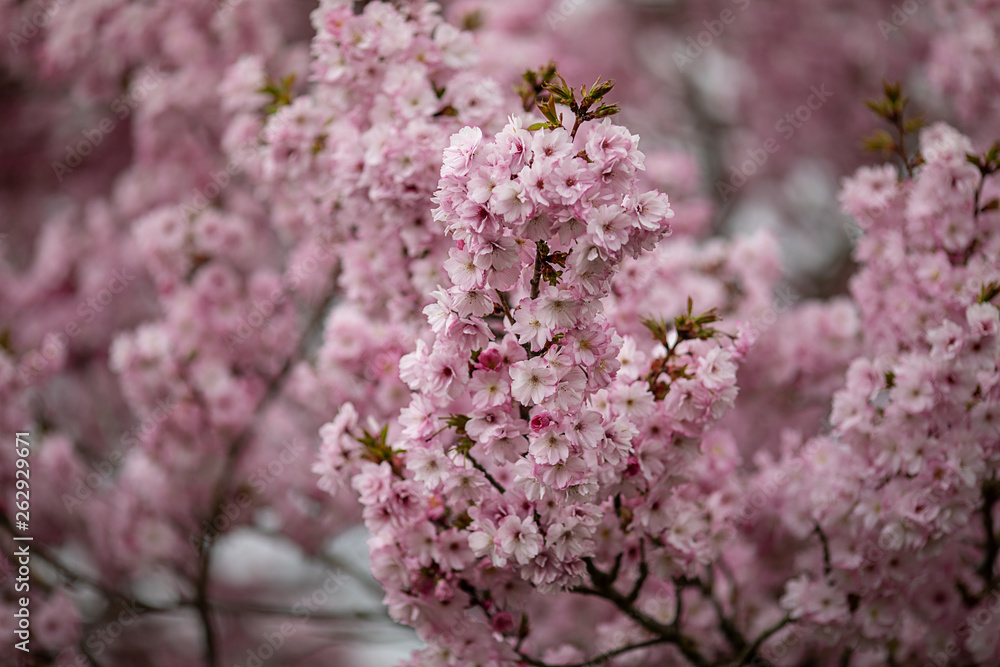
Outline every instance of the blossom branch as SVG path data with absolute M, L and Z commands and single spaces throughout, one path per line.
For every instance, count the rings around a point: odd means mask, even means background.
M 544 259 L 544 247 L 542 243 L 536 243 L 536 254 L 534 264 L 533 273 L 530 284 L 530 297 L 533 301 L 538 298 L 540 291 L 540 284 Z
M 737 665 L 751 664 L 756 657 L 761 646 L 772 636 L 792 622 L 790 616 L 786 616 L 777 623 L 763 631 L 746 649 L 739 659 Z
M 207 528 L 201 535 L 198 569 L 195 584 L 196 591 L 194 603 L 202 626 L 206 658 L 206 664 L 210 667 L 215 667 L 218 663 L 217 639 L 209 599 L 209 582 L 214 536 Z M 223 511 L 223 505 L 240 456 L 250 440 L 254 428 L 250 425 L 234 438 L 228 449 L 222 472 L 214 488 L 211 510 L 205 526 L 212 526 Z M 266 393 L 256 405 L 255 411 L 259 412 L 279 395 L 296 359 L 303 355 L 307 343 L 335 298 L 331 294 L 316 310 L 304 330 L 295 353 L 288 358 L 278 372 L 270 381 Z
M 609 601 L 630 618 L 646 630 L 660 637 L 664 643 L 674 644 L 689 662 L 697 667 L 707 667 L 711 664 L 698 650 L 695 642 L 672 625 L 664 625 L 635 607 L 628 597 L 620 593 L 608 582 L 609 574 L 600 571 L 589 559 L 584 559 L 593 587 L 577 587 L 569 590 L 575 593 L 599 597 Z
M 982 487 L 983 505 L 981 510 L 982 522 L 984 533 L 984 557 L 979 569 L 979 573 L 985 584 L 983 595 L 984 596 L 997 585 L 996 568 L 996 563 L 1000 550 L 1000 541 L 997 536 L 993 515 L 993 511 L 1000 499 L 1000 480 L 994 478 L 983 482 Z
M 617 656 L 637 650 L 661 644 L 668 643 L 668 640 L 661 638 L 655 638 L 646 641 L 617 648 L 600 654 L 584 662 L 573 663 L 564 665 L 560 665 L 557 667 L 596 667 Z M 533 658 L 520 651 L 516 651 L 522 661 L 534 667 L 555 667 L 545 662 Z

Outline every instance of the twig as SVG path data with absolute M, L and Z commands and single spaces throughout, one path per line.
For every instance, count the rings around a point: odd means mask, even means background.
M 746 650 L 741 657 L 737 664 L 740 665 L 748 664 L 757 656 L 757 652 L 764 642 L 791 622 L 790 617 L 786 616 L 781 621 L 762 632 Z
M 983 500 L 982 517 L 982 522 L 985 535 L 984 550 L 984 557 L 979 569 L 979 573 L 985 583 L 984 596 L 989 593 L 990 589 L 997 584 L 995 572 L 996 562 L 1000 549 L 993 518 L 993 510 L 1000 498 L 1000 481 L 991 479 L 983 482 L 982 487 Z
M 823 552 L 824 568 L 824 574 L 828 576 L 832 570 L 828 540 L 820 526 L 818 521 L 814 520 L 814 532 L 816 532 L 821 542 Z
M 655 638 L 646 641 L 613 649 L 600 654 L 584 662 L 573 663 L 568 665 L 564 664 L 559 665 L 558 667 L 595 667 L 604 663 L 608 660 L 622 654 L 660 644 L 669 643 L 664 638 Z M 556 667 L 542 661 L 533 658 L 517 650 L 518 655 L 522 661 L 534 667 Z
M 213 541 L 213 536 L 209 529 L 201 534 L 198 572 L 195 584 L 196 588 L 195 605 L 202 625 L 206 655 L 206 663 L 208 667 L 217 667 L 218 663 L 217 640 L 208 597 Z M 233 440 L 228 449 L 222 472 L 215 486 L 208 522 L 202 525 L 211 526 L 219 515 L 242 452 L 249 442 L 255 426 L 251 422 Z M 332 295 L 319 306 L 310 319 L 296 348 L 296 353 L 288 357 L 279 372 L 270 380 L 267 391 L 255 407 L 255 412 L 259 412 L 279 395 L 285 381 L 293 367 L 293 361 L 301 356 L 314 328 L 320 324 L 326 312 L 333 301 Z
M 541 243 L 536 243 L 536 255 L 534 265 L 533 274 L 530 285 L 530 298 L 533 300 L 538 298 L 540 290 L 540 283 L 542 268 L 544 261 L 543 251 Z
M 709 667 L 710 663 L 698 650 L 695 641 L 684 635 L 673 625 L 665 625 L 638 609 L 612 586 L 605 584 L 609 575 L 600 571 L 589 559 L 584 559 L 589 574 L 595 587 L 577 587 L 569 590 L 574 593 L 599 597 L 609 601 L 639 625 L 667 643 L 674 645 L 689 662 L 697 667 Z
M 465 458 L 472 463 L 475 468 L 484 474 L 486 478 L 500 493 L 505 494 L 506 492 L 505 488 L 477 461 L 470 454 L 466 453 Z
M 629 604 L 635 603 L 639 596 L 642 588 L 649 574 L 649 568 L 645 556 L 645 540 L 640 538 L 640 551 L 639 574 L 634 584 L 632 589 L 626 597 Z
M 499 290 L 499 289 L 495 290 L 501 308 L 504 314 L 507 318 L 510 324 L 514 324 L 515 322 L 514 318 L 511 311 L 504 294 Z

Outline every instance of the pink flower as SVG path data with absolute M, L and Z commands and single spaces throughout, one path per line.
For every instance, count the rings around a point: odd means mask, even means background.
M 537 351 L 543 348 L 552 335 L 551 328 L 545 325 L 540 318 L 534 311 L 534 304 L 520 307 L 514 314 L 515 323 L 507 330 L 516 336 L 518 343 L 530 345 L 531 351 Z
M 532 138 L 531 134 L 521 127 L 522 123 L 521 118 L 511 116 L 508 123 L 497 137 L 497 148 L 501 155 L 508 161 L 513 172 L 517 173 L 530 157 Z
M 438 559 L 442 566 L 449 569 L 459 571 L 464 569 L 473 562 L 475 556 L 469 546 L 469 540 L 464 532 L 452 529 L 439 533 L 436 548 Z
M 498 349 L 494 347 L 490 347 L 481 352 L 476 361 L 476 367 L 480 370 L 488 371 L 497 370 L 503 362 L 502 356 Z
M 557 375 L 544 358 L 536 357 L 531 359 L 516 363 L 510 368 L 511 386 L 511 392 L 514 398 L 525 405 L 541 403 L 544 399 L 556 392 L 557 380 Z
M 591 210 L 586 217 L 588 233 L 596 245 L 612 253 L 617 252 L 628 241 L 629 231 L 633 223 L 620 206 L 612 205 L 601 205 Z
M 549 165 L 553 162 L 563 160 L 571 155 L 573 148 L 568 131 L 562 128 L 557 128 L 551 131 L 545 130 L 535 132 L 532 136 L 532 152 L 537 161 Z
M 482 286 L 484 279 L 484 271 L 477 267 L 472 254 L 467 251 L 452 247 L 449 251 L 449 259 L 445 261 L 444 267 L 455 286 L 464 290 L 470 290 Z
M 592 449 L 603 439 L 605 434 L 600 414 L 592 410 L 582 410 L 576 414 L 567 431 L 567 436 L 572 443 L 584 449 Z
M 640 227 L 652 231 L 657 231 L 661 229 L 667 220 L 674 217 L 674 212 L 670 207 L 667 195 L 654 191 L 638 194 L 634 199 L 631 195 L 625 197 L 623 207 L 635 215 Z
M 507 416 L 500 406 L 474 414 L 476 415 L 466 423 L 466 431 L 469 436 L 480 442 L 486 442 L 492 439 L 500 437 L 505 433 L 508 421 Z
M 558 291 L 551 289 L 546 291 L 539 300 L 536 313 L 541 324 L 548 329 L 552 330 L 573 328 L 576 323 L 578 306 L 577 301 L 569 291 Z
M 595 183 L 596 179 L 583 160 L 577 160 L 559 162 L 553 171 L 552 182 L 564 205 L 572 205 L 579 201 Z
M 991 304 L 987 303 L 978 303 L 969 306 L 966 310 L 966 319 L 973 334 L 979 336 L 987 337 L 996 335 L 1000 329 L 1000 310 Z
M 782 607 L 790 612 L 790 616 L 794 619 L 804 618 L 816 623 L 825 624 L 842 621 L 848 617 L 849 613 L 846 595 L 838 590 L 826 581 L 813 581 L 805 574 L 797 578 L 789 581 L 786 586 L 786 593 L 781 599 L 780 603 Z
M 491 201 L 493 210 L 509 224 L 524 220 L 532 214 L 534 206 L 523 185 L 517 180 L 508 180 L 494 187 Z
M 921 412 L 930 408 L 934 405 L 935 397 L 935 390 L 932 378 L 930 364 L 917 357 L 911 357 L 896 369 L 895 384 L 892 390 L 892 396 L 895 403 L 908 412 L 915 413 Z
M 543 411 L 532 417 L 529 424 L 532 431 L 537 433 L 555 422 L 554 414 L 546 411 Z
M 529 452 L 536 462 L 553 465 L 565 460 L 570 454 L 570 444 L 567 438 L 556 430 L 552 429 L 544 432 L 530 442 Z
M 546 207 L 552 205 L 554 199 L 558 194 L 552 182 L 551 166 L 541 161 L 537 161 L 520 172 L 518 179 L 523 187 L 525 193 L 536 206 Z
M 495 307 L 495 303 L 491 295 L 484 291 L 476 288 L 465 290 L 456 287 L 451 290 L 454 297 L 453 307 L 456 313 L 463 318 L 471 316 L 476 317 L 482 317 L 493 312 Z
M 487 519 L 479 517 L 474 525 L 479 528 L 469 533 L 468 538 L 469 547 L 477 557 L 489 556 L 496 567 L 503 567 L 506 563 L 506 559 L 502 554 L 497 552 L 495 536 L 497 528 L 495 524 Z
M 351 481 L 353 487 L 359 494 L 364 504 L 377 504 L 386 502 L 392 490 L 392 468 L 384 462 L 376 466 L 369 465 L 360 473 L 354 476 Z
M 635 149 L 636 139 L 625 128 L 611 123 L 609 118 L 600 123 L 592 125 L 587 136 L 586 147 L 587 156 L 596 164 L 599 170 L 603 171 L 610 165 L 615 163 L 628 160 L 640 166 L 642 161 Z
M 695 376 L 706 388 L 714 390 L 734 384 L 736 380 L 736 365 L 732 362 L 730 353 L 720 347 L 713 347 L 700 358 Z
M 413 479 L 424 484 L 429 489 L 435 489 L 446 480 L 450 473 L 453 465 L 438 449 L 416 447 L 411 449 L 405 466 L 413 473 Z
M 499 524 L 494 537 L 495 551 L 505 559 L 512 559 L 521 565 L 526 565 L 538 554 L 544 541 L 531 517 L 522 519 L 514 514 L 503 518 Z
M 444 150 L 442 176 L 446 172 L 459 176 L 464 175 L 468 171 L 473 159 L 480 147 L 483 138 L 482 131 L 477 127 L 470 127 L 466 126 L 452 136 L 450 146 Z
M 505 372 L 478 370 L 473 373 L 467 390 L 472 393 L 473 403 L 477 409 L 485 409 L 500 405 L 509 400 L 510 383 Z

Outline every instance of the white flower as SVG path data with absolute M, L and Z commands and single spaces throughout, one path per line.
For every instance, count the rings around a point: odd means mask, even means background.
M 506 558 L 512 558 L 522 565 L 528 564 L 540 551 L 542 544 L 542 539 L 532 519 L 528 518 L 522 519 L 513 514 L 502 519 L 494 537 L 494 543 L 496 552 Z
M 511 386 L 511 391 L 514 398 L 525 405 L 539 403 L 556 391 L 557 383 L 557 374 L 541 356 L 526 360 L 516 363 L 510 368 Z

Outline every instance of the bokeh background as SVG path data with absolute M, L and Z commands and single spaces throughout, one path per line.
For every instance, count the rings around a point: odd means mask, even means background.
M 28 664 L 200 665 L 205 615 L 216 625 L 218 654 L 227 664 L 390 665 L 420 644 L 412 632 L 389 621 L 366 563 L 365 535 L 350 488 L 332 494 L 316 485 L 317 430 L 348 399 L 384 417 L 406 403 L 394 366 L 413 340 L 400 314 L 421 298 L 386 281 L 372 248 L 418 243 L 392 227 L 428 199 L 375 206 L 381 236 L 366 237 L 347 223 L 327 224 L 314 172 L 326 168 L 295 143 L 294 123 L 266 129 L 279 108 L 317 114 L 335 90 L 310 77 L 313 2 L 302 0 L 0 0 L 0 339 L 0 423 L 4 434 L 31 432 L 34 627 L 37 650 Z M 661 313 L 680 312 L 689 293 L 701 304 L 751 316 L 777 304 L 824 303 L 821 315 L 798 314 L 780 326 L 812 326 L 822 340 L 850 339 L 857 325 L 852 310 L 828 306 L 846 293 L 857 226 L 837 205 L 840 183 L 859 166 L 884 160 L 862 146 L 880 123 L 863 102 L 881 94 L 884 81 L 900 82 L 914 109 L 958 127 L 980 145 L 1000 136 L 998 32 L 1000 6 L 996 2 L 932 0 L 649 0 L 466 1 L 442 2 L 445 17 L 480 54 L 466 75 L 496 81 L 455 106 L 503 105 L 524 71 L 554 60 L 572 86 L 612 77 L 620 121 L 642 137 L 648 183 L 669 194 L 675 210 L 676 243 L 650 262 L 633 266 L 630 283 Z M 852 349 L 838 362 L 764 342 L 766 349 L 741 379 L 773 404 L 744 426 L 746 458 L 778 441 L 766 415 L 798 414 L 804 435 L 817 430 Z M 14 454 L 0 447 L 0 544 L 11 553 Z M 13 568 L 0 558 L 0 636 L 12 636 Z M 336 149 L 342 135 L 311 152 L 345 159 Z M 415 262 L 415 281 L 433 285 L 430 269 Z M 394 314 L 382 324 L 370 314 L 375 307 Z

